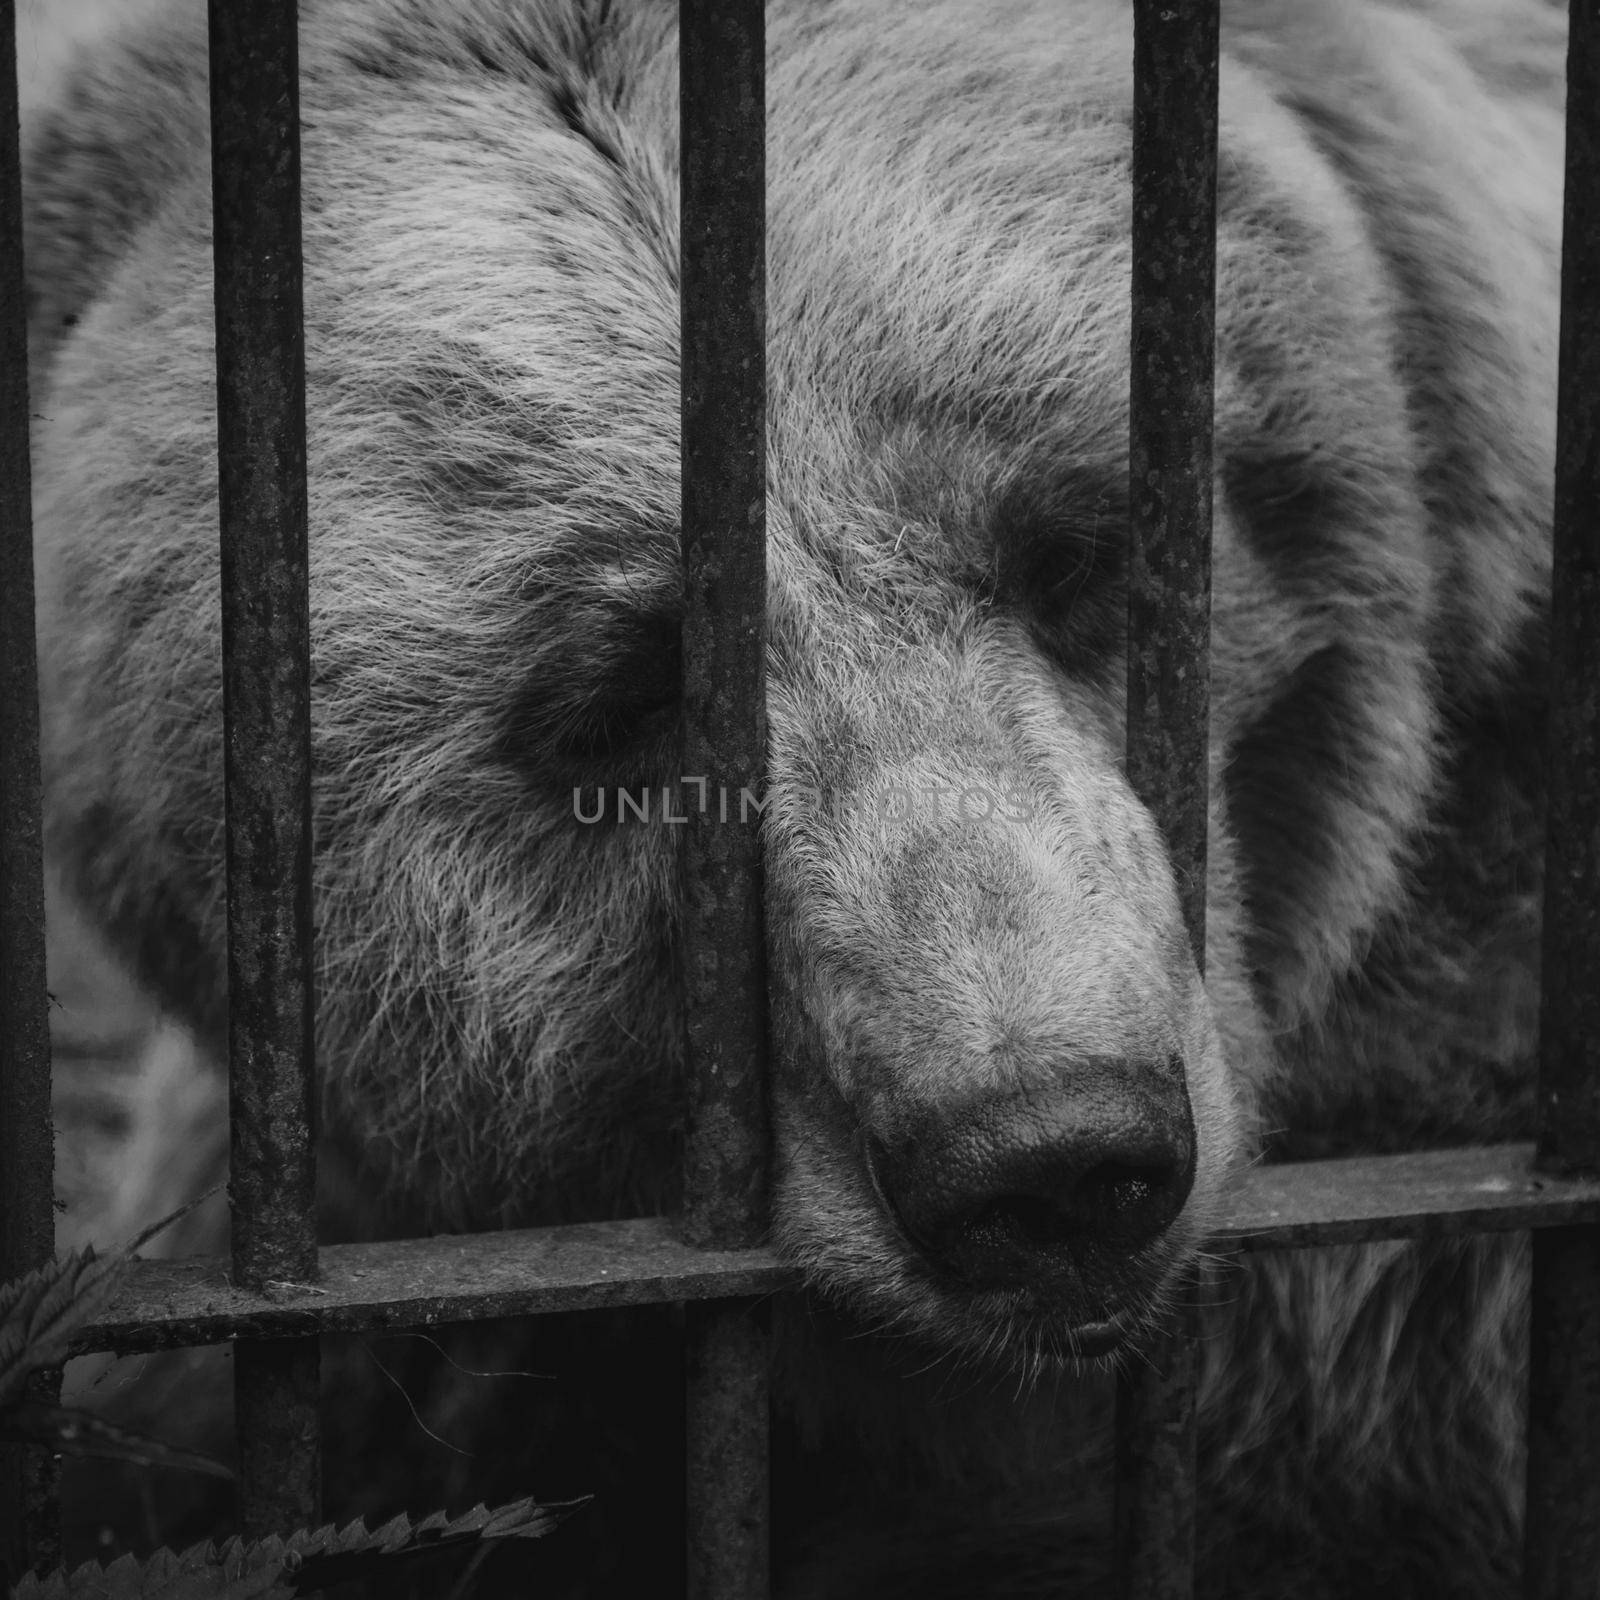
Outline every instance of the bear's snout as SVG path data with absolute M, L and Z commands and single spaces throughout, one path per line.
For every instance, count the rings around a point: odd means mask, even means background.
M 1130 1290 L 1136 1299 L 1149 1269 L 1143 1258 L 1181 1212 L 1193 1185 L 1197 1161 L 1194 1122 L 1181 1059 L 1085 1063 L 1047 1084 L 987 1092 L 954 1108 L 929 1109 L 899 1120 L 894 1132 L 867 1132 L 867 1162 L 879 1197 L 906 1238 L 935 1271 L 970 1288 L 1028 1289 L 1071 1302 L 1080 1315 L 1111 1316 Z

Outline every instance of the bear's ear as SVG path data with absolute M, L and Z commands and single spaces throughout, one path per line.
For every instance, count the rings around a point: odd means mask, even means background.
M 82 317 L 176 181 L 207 159 L 209 124 L 204 0 L 27 0 L 19 9 L 17 51 L 22 110 L 24 239 L 30 363 L 36 386 L 67 331 Z

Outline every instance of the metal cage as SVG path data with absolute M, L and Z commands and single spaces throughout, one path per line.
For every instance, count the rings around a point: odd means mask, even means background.
M 210 21 L 225 657 L 233 1260 L 139 1263 L 123 1295 L 73 1349 L 125 1353 L 235 1340 L 242 1526 L 252 1532 L 318 1520 L 318 1335 L 603 1307 L 686 1303 L 689 1592 L 696 1600 L 748 1600 L 769 1591 L 766 1332 L 758 1299 L 794 1280 L 763 1244 L 765 991 L 757 830 L 691 825 L 684 830 L 691 1102 L 684 1217 L 317 1249 L 313 1216 L 310 740 L 295 0 L 212 0 Z M 1600 752 L 1600 2 L 1572 0 L 1556 506 L 1548 859 L 1538 1143 L 1258 1168 L 1245 1179 L 1218 1242 L 1241 1251 L 1535 1229 L 1525 1593 L 1533 1600 L 1600 1594 Z M 1196 951 L 1203 951 L 1218 23 L 1216 0 L 1136 0 L 1129 775 L 1167 834 Z M 687 771 L 759 771 L 764 747 L 764 34 L 761 0 L 682 0 L 683 506 Z M 0 8 L 0 674 L 0 1277 L 27 1271 L 52 1255 L 52 1184 L 13 0 Z M 1182 1317 L 1120 1399 L 1116 1526 L 1121 1594 L 1142 1600 L 1192 1592 L 1196 1344 Z M 48 1459 L 12 1448 L 0 1455 L 0 1527 L 11 1522 L 13 1560 L 53 1556 L 54 1481 Z

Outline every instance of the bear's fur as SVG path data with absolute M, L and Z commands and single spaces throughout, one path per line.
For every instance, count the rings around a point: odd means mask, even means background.
M 1072 1369 L 1158 1313 L 1242 1161 L 1525 1135 L 1537 971 L 1540 680 L 1553 444 L 1563 25 L 1534 0 L 1235 0 L 1223 14 L 1210 863 L 1205 986 L 1188 954 L 1166 852 L 1121 775 L 1131 20 L 1123 2 L 776 0 L 769 8 L 769 798 L 765 829 L 775 1048 L 775 1241 L 819 1295 L 781 1314 L 779 1393 L 803 1448 L 841 1462 L 838 1527 L 791 1564 L 789 1594 L 1042 1595 L 1095 1568 Z M 673 828 L 574 818 L 574 795 L 676 782 L 678 567 L 676 68 L 673 7 L 653 0 L 309 0 L 301 39 L 322 1108 L 345 1231 L 543 1222 L 671 1208 L 680 1096 Z M 203 6 L 171 0 L 60 66 L 27 118 L 27 226 L 48 841 L 65 892 L 215 1061 L 225 1034 L 216 521 Z M 1214 1284 L 1203 1396 L 1203 1590 L 1213 1595 L 1509 1595 L 1516 1571 L 1522 1251 L 1511 1242 L 1268 1255 Z M 1099 1278 L 973 1284 L 913 1247 L 880 1190 L 886 1151 L 967 1139 L 998 1096 L 1054 1097 L 1052 1112 L 1176 1062 L 1192 1117 L 1193 1190 L 1162 1235 Z M 1003 817 L 967 823 L 935 787 L 1009 797 Z M 861 803 L 894 788 L 924 796 L 911 819 L 885 821 Z

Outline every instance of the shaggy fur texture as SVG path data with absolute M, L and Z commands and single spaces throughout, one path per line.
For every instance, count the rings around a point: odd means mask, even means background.
M 868 1139 L 1120 1060 L 1181 1062 L 1199 1151 L 1193 1195 L 1129 1280 L 1122 1313 L 1147 1320 L 1208 1231 L 1230 1170 L 1256 1152 L 1301 1154 L 1514 1136 L 1525 1131 L 1535 983 L 1538 682 L 1552 459 L 1562 40 L 1558 16 L 1532 0 L 1238 0 L 1225 8 L 1220 182 L 1212 814 L 1206 985 L 1188 955 L 1165 851 L 1120 774 L 1126 443 L 1130 21 L 1121 2 L 780 0 L 770 7 L 770 789 L 765 828 L 777 1049 L 775 1238 L 822 1300 L 785 1314 L 781 1384 L 802 1448 L 842 1464 L 837 1526 L 795 1532 L 790 1594 L 1028 1595 L 1094 1582 L 1094 1473 L 1067 1422 L 1093 1423 L 1099 1391 L 1057 1379 L 1091 1308 L 1026 1286 L 970 1289 L 929 1268 L 874 1191 Z M 635 0 L 311 0 L 302 37 L 321 1063 L 331 1162 L 351 1174 L 342 1226 L 484 1225 L 639 1212 L 672 1203 L 679 1092 L 673 828 L 574 818 L 574 795 L 675 782 L 677 559 L 676 70 L 671 6 Z M 217 566 L 203 7 L 173 0 L 53 75 L 28 123 L 28 236 L 49 837 L 66 888 L 156 996 L 214 1052 L 224 1032 Z M 1507 1596 L 1516 1564 L 1520 1253 L 1511 1243 L 1266 1257 L 1217 1286 L 1204 1401 L 1208 1594 Z M 941 789 L 1010 797 L 1002 820 L 966 821 Z M 871 798 L 896 788 L 923 796 L 911 819 L 874 816 Z

